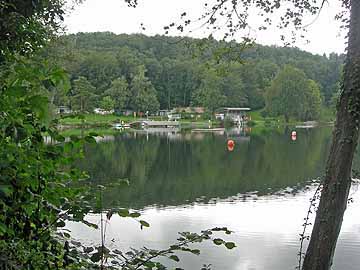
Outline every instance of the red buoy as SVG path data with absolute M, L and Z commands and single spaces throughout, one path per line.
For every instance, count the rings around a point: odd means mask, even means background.
M 232 140 L 228 140 L 227 143 L 228 152 L 229 150 L 230 152 L 234 150 L 235 144 L 236 143 Z
M 296 141 L 297 137 L 297 132 L 296 131 L 292 131 L 291 135 L 291 139 L 292 141 Z

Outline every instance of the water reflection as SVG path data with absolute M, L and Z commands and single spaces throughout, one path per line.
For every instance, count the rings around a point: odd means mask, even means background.
M 227 240 L 236 241 L 238 248 L 230 251 L 211 245 L 201 245 L 202 255 L 198 257 L 186 255 L 182 256 L 182 263 L 176 266 L 191 270 L 200 268 L 203 263 L 213 264 L 213 269 L 230 270 L 265 270 L 294 269 L 296 265 L 301 225 L 309 205 L 309 199 L 314 191 L 314 187 L 304 188 L 309 181 L 322 176 L 330 141 L 330 129 L 324 128 L 297 130 L 296 142 L 291 140 L 291 130 L 261 130 L 210 132 L 131 133 L 121 134 L 86 149 L 86 159 L 79 164 L 89 172 L 92 178 L 90 185 L 118 183 L 118 179 L 128 178 L 131 184 L 127 189 L 116 187 L 107 189 L 104 199 L 106 208 L 127 207 L 141 210 L 143 218 L 151 224 L 151 228 L 141 231 L 134 221 L 113 216 L 107 228 L 107 242 L 109 246 L 124 249 L 135 247 L 166 248 L 175 241 L 178 231 L 191 231 L 198 232 L 203 229 L 226 226 L 236 232 Z M 356 270 L 360 262 L 359 252 L 360 244 L 360 196 L 355 185 L 351 194 L 355 202 L 350 204 L 344 218 L 344 223 L 336 252 L 334 269 Z M 69 223 L 68 227 L 72 230 L 76 239 L 88 244 L 100 243 L 99 232 L 76 223 Z M 236 141 L 234 152 L 227 151 L 227 141 L 230 137 Z M 99 223 L 99 216 L 94 214 L 87 217 L 90 222 Z M 358 155 L 355 159 L 355 167 L 359 167 Z
M 226 226 L 236 232 L 227 239 L 236 242 L 238 247 L 231 251 L 208 244 L 203 244 L 195 247 L 200 247 L 202 252 L 199 257 L 190 255 L 182 256 L 182 263 L 176 266 L 186 269 L 200 269 L 202 264 L 209 263 L 213 265 L 213 269 L 228 270 L 244 270 L 255 269 L 262 270 L 295 269 L 299 244 L 299 234 L 302 229 L 301 225 L 314 189 L 313 188 L 304 191 L 298 192 L 296 196 L 289 194 L 280 197 L 276 195 L 257 196 L 257 200 L 236 201 L 232 202 L 219 200 L 216 204 L 195 204 L 184 207 L 153 208 L 149 207 L 142 211 L 143 218 L 150 222 L 151 228 L 141 231 L 133 221 L 114 216 L 109 224 L 107 236 L 110 247 L 126 249 L 130 246 L 137 248 L 144 246 L 155 248 L 165 248 L 174 242 L 178 231 L 192 231 L 197 232 L 203 229 L 217 226 L 221 227 Z M 354 193 L 354 203 L 350 205 L 344 218 L 344 223 L 335 257 L 334 269 L 342 269 L 353 270 L 358 269 L 360 259 L 357 255 L 360 247 L 360 210 L 360 198 L 359 193 Z M 68 226 L 74 232 L 77 239 L 89 244 L 99 243 L 99 232 L 77 224 L 73 223 Z M 96 223 L 100 218 L 96 215 L 91 215 L 88 220 Z
M 292 142 L 288 132 L 282 131 L 253 131 L 251 137 L 247 134 L 232 132 L 223 134 L 195 132 L 170 134 L 161 136 L 141 133 L 134 133 L 120 134 L 93 147 L 89 147 L 86 151 L 86 160 L 81 162 L 81 166 L 91 174 L 93 184 L 106 184 L 125 178 L 129 179 L 130 187 L 125 190 L 117 188 L 108 191 L 105 203 L 107 207 L 122 206 L 137 208 L 142 208 L 149 205 L 163 206 L 188 204 L 201 198 L 206 201 L 216 198 L 226 198 L 239 194 L 244 194 L 251 191 L 256 191 L 260 194 L 264 194 L 301 183 L 319 176 L 324 165 L 331 132 L 326 129 L 315 129 L 306 131 L 299 131 L 297 142 Z M 232 153 L 227 150 L 227 138 L 235 139 L 236 145 Z

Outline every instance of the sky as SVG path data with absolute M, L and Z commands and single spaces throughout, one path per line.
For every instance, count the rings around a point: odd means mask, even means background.
M 195 19 L 199 17 L 204 11 L 204 6 L 205 0 L 138 0 L 139 4 L 135 9 L 127 6 L 124 0 L 86 0 L 69 13 L 65 20 L 65 25 L 68 33 L 108 31 L 118 34 L 125 33 L 127 34 L 140 33 L 147 35 L 164 34 L 163 27 L 174 21 L 176 22 L 180 21 L 180 14 L 186 11 L 188 18 Z M 339 10 L 340 6 L 338 0 L 331 0 L 324 7 L 319 17 L 307 29 L 306 39 L 312 41 L 308 43 L 304 40 L 298 40 L 295 46 L 315 54 L 328 54 L 332 52 L 341 53 L 345 52 L 345 44 L 344 33 L 340 32 L 339 23 L 335 21 L 334 17 Z M 257 43 L 265 45 L 275 45 L 282 46 L 283 44 L 280 40 L 281 33 L 279 29 L 273 28 L 266 31 L 251 31 L 251 37 L 255 38 Z M 194 24 L 192 33 L 185 34 L 194 37 L 207 37 L 209 34 L 204 27 L 198 29 Z M 257 24 L 257 17 L 254 15 L 251 23 Z M 307 18 L 309 23 L 313 21 L 313 17 Z M 146 30 L 142 29 L 141 24 L 145 25 Z M 179 35 L 175 32 L 169 34 Z

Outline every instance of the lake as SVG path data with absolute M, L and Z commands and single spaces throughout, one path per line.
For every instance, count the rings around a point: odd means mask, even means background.
M 140 211 L 143 219 L 151 224 L 150 228 L 140 229 L 138 224 L 132 220 L 113 216 L 107 226 L 106 238 L 108 246 L 125 250 L 134 247 L 165 248 L 175 242 L 178 232 L 187 231 L 195 232 L 214 227 L 227 227 L 235 233 L 223 238 L 235 242 L 238 247 L 232 250 L 206 243 L 200 245 L 201 255 L 180 255 L 181 262 L 175 265 L 189 270 L 200 269 L 203 264 L 212 264 L 212 269 L 225 270 L 270 270 L 293 269 L 297 266 L 299 246 L 299 234 L 302 230 L 302 224 L 316 186 L 315 180 L 322 176 L 331 139 L 331 127 L 310 129 L 298 129 L 295 142 L 291 138 L 291 129 L 254 129 L 219 131 L 215 133 L 197 132 L 137 132 L 121 133 L 101 138 L 98 144 L 87 148 L 85 152 L 86 159 L 80 162 L 80 167 L 88 171 L 91 177 L 91 185 L 99 185 L 110 186 L 104 194 L 103 199 L 103 208 L 117 208 L 126 207 Z M 360 214 L 360 195 L 357 191 L 358 184 L 354 184 L 350 194 L 353 199 L 346 212 L 336 254 L 333 269 L 356 270 L 360 264 Z M 86 244 L 100 243 L 100 233 L 96 230 L 77 223 L 67 223 L 74 238 Z M 111 186 L 121 179 L 129 179 L 130 187 Z M 99 224 L 99 214 L 88 215 L 87 220 Z M 235 140 L 235 147 L 232 152 L 227 149 L 227 139 Z M 357 153 L 354 166 L 359 169 L 360 159 Z

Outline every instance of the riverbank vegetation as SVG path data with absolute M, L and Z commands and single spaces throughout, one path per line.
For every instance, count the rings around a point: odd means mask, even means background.
M 241 44 L 220 42 L 212 39 L 203 40 L 160 36 L 149 37 L 142 35 L 116 35 L 105 31 L 105 33 L 81 33 L 59 37 L 42 55 L 65 68 L 70 73 L 73 89 L 66 94 L 59 92 L 54 92 L 53 105 L 58 106 L 67 106 L 75 110 L 80 110 L 79 100 L 87 103 L 86 111 L 91 112 L 95 107 L 112 108 L 119 112 L 129 110 L 140 112 L 155 112 L 159 109 L 170 109 L 178 107 L 199 106 L 206 107 L 210 113 L 223 106 L 236 107 L 249 107 L 253 110 L 262 110 L 270 117 L 280 114 L 278 106 L 279 100 L 287 100 L 282 109 L 286 116 L 300 120 L 319 120 L 321 108 L 334 108 L 333 104 L 338 92 L 342 64 L 344 59 L 343 55 L 332 54 L 328 56 L 313 55 L 295 48 L 285 48 L 253 44 L 244 49 Z M 306 81 L 311 84 L 296 84 L 290 92 L 280 88 L 289 81 L 294 70 L 301 75 L 301 81 Z M 226 50 L 231 45 L 231 51 L 218 59 L 214 59 L 214 53 Z M 80 79 L 87 82 L 86 90 L 79 92 L 78 81 Z M 295 107 L 292 102 L 297 102 Z

